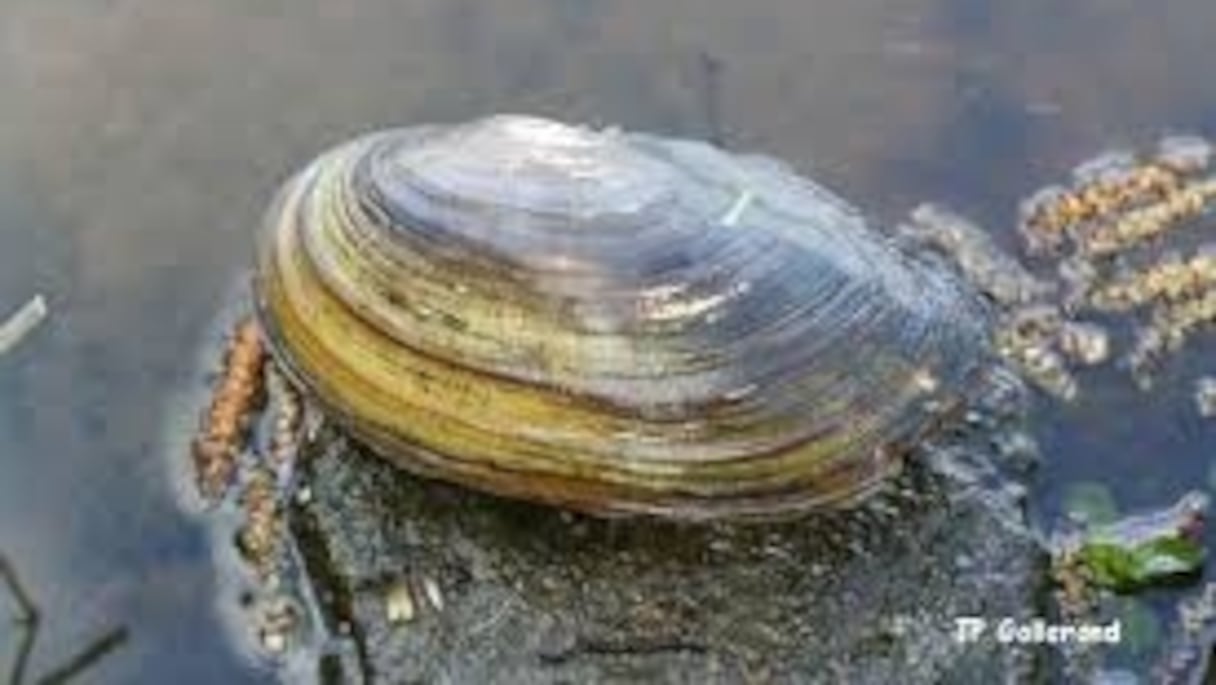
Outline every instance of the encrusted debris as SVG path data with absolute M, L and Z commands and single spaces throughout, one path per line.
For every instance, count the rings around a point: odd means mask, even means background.
M 1002 251 L 983 230 L 963 217 L 944 207 L 926 203 L 915 208 L 910 215 L 911 223 L 900 227 L 901 234 L 952 259 L 969 282 L 1000 305 L 1007 307 L 1027 304 L 1044 299 L 1054 291 L 1054 285 L 1036 277 L 1023 267 L 1016 259 Z
M 301 435 L 303 412 L 302 400 L 299 394 L 275 368 L 273 362 L 268 362 L 266 370 L 267 385 L 273 406 L 273 422 L 270 428 L 270 443 L 267 451 L 269 459 L 279 468 L 287 467 L 291 464 L 299 450 Z
M 1211 289 L 1216 285 L 1216 245 L 1207 245 L 1198 249 L 1191 258 L 1185 259 L 1175 252 L 1166 253 L 1160 261 L 1142 270 L 1119 274 L 1106 283 L 1098 287 L 1090 294 L 1089 305 L 1098 310 L 1113 311 L 1128 311 L 1155 302 L 1173 302 L 1193 297 Z
M 1019 369 L 1023 376 L 1048 393 L 1064 400 L 1074 400 L 1078 391 L 1078 384 L 1060 347 L 1065 322 L 1059 309 L 1049 305 L 1034 305 L 1014 310 L 1004 316 L 996 331 L 995 340 L 998 353 Z
M 268 653 L 274 655 L 283 655 L 292 647 L 301 623 L 301 610 L 288 596 L 281 594 L 273 594 L 258 600 L 254 608 L 256 617 L 256 625 L 259 642 Z
M 1206 418 L 1216 417 L 1216 377 L 1210 376 L 1204 376 L 1197 379 L 1195 385 L 1194 398 L 1198 412 L 1202 416 Z
M 253 414 L 262 401 L 264 388 L 262 370 L 265 353 L 259 330 L 253 319 L 243 319 L 235 327 L 224 358 L 209 408 L 204 416 L 198 433 L 192 444 L 192 452 L 198 490 L 204 499 L 213 503 L 223 498 L 231 484 L 237 471 L 237 460 L 247 444 L 250 425 Z
M 1063 321 L 1057 336 L 1057 342 L 1064 355 L 1076 363 L 1087 366 L 1093 366 L 1104 362 L 1110 357 L 1110 338 L 1105 328 L 1091 322 Z
M 233 325 L 209 405 L 191 449 L 198 492 L 209 505 L 232 515 L 223 520 L 241 563 L 240 592 L 244 625 L 253 646 L 264 656 L 281 661 L 299 643 L 322 638 L 304 612 L 306 589 L 301 577 L 297 551 L 286 531 L 290 505 L 297 500 L 297 483 L 294 473 L 296 455 L 304 433 L 305 407 L 301 397 L 275 367 L 265 349 L 259 326 L 248 316 Z
M 917 208 L 905 233 L 949 256 L 962 274 L 1001 308 L 1002 320 L 995 336 L 1000 353 L 1043 391 L 1069 401 L 1078 397 L 1077 367 L 1101 364 L 1116 354 L 1108 324 L 1079 317 L 1105 316 L 1118 326 L 1131 328 L 1132 344 L 1118 355 L 1138 387 L 1149 389 L 1159 366 L 1194 335 L 1216 323 L 1216 243 L 1182 251 L 1175 245 L 1184 239 L 1164 241 L 1176 227 L 1204 228 L 1202 218 L 1216 202 L 1216 177 L 1205 176 L 1214 150 L 1202 137 L 1179 135 L 1163 138 L 1153 155 L 1142 158 L 1129 151 L 1109 152 L 1076 167 L 1069 186 L 1052 186 L 1034 194 L 1021 205 L 1020 231 L 1029 254 L 1054 261 L 1054 277 L 1040 277 L 1011 256 L 1001 252 L 981 229 L 947 210 L 928 205 Z
M 238 540 L 242 554 L 261 579 L 266 580 L 275 572 L 281 557 L 281 548 L 284 532 L 283 515 L 279 500 L 280 492 L 273 472 L 263 466 L 257 466 L 250 470 L 240 498 L 241 507 L 244 519 L 238 534 Z
M 1139 385 L 1144 388 L 1150 387 L 1156 367 L 1160 365 L 1165 357 L 1180 350 L 1191 336 L 1216 321 L 1216 289 L 1197 297 L 1175 303 L 1163 304 L 1154 310 L 1150 321 L 1138 333 L 1134 346 L 1127 355 L 1127 365 Z
M 1113 252 L 1167 228 L 1169 224 L 1202 208 L 1205 190 L 1201 183 L 1189 183 L 1193 177 L 1207 169 L 1213 150 L 1206 140 L 1193 136 L 1168 136 L 1160 142 L 1155 156 L 1143 161 L 1130 151 L 1108 152 L 1075 167 L 1071 187 L 1052 186 L 1039 191 L 1022 203 L 1020 230 L 1031 254 L 1057 254 L 1067 243 L 1079 244 L 1085 252 Z

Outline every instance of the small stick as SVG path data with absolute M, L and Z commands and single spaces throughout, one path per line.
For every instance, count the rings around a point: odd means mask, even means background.
M 71 658 L 62 666 L 45 675 L 37 681 L 38 685 L 64 685 L 94 665 L 106 656 L 126 643 L 129 637 L 129 632 L 124 625 L 110 630 L 104 634 L 79 653 Z
M 32 623 L 38 620 L 38 609 L 20 581 L 14 569 L 5 556 L 0 553 L 0 576 L 8 587 L 11 594 L 17 603 L 20 613 L 16 621 L 25 624 Z
M 0 356 L 4 355 L 17 345 L 43 321 L 47 315 L 48 311 L 43 295 L 37 295 L 30 300 L 20 309 L 0 325 Z
M 15 570 L 4 555 L 0 553 L 0 575 L 18 606 L 17 624 L 23 628 L 23 634 L 11 672 L 9 682 L 13 685 L 20 685 L 24 682 L 25 674 L 29 659 L 32 653 L 40 622 L 40 612 L 21 582 Z

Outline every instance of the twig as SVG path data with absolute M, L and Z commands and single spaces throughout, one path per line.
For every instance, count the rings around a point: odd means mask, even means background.
M 37 295 L 30 300 L 20 309 L 0 325 L 0 356 L 4 355 L 17 345 L 43 321 L 49 312 L 43 295 Z
M 4 555 L 0 553 L 0 576 L 8 587 L 11 594 L 17 603 L 20 613 L 16 620 L 20 623 L 29 623 L 38 621 L 38 609 L 24 587 L 12 566 Z
M 37 685 L 62 685 L 81 674 L 106 656 L 126 643 L 129 637 L 129 632 L 125 626 L 121 626 L 108 631 L 62 666 L 54 670 L 37 681 Z
M 33 650 L 40 622 L 40 612 L 21 582 L 14 569 L 5 556 L 0 553 L 0 576 L 17 604 L 18 612 L 16 622 L 22 629 L 22 637 L 9 678 L 10 685 L 20 685 L 24 682 L 26 669 Z
M 23 585 L 13 566 L 4 555 L 0 552 L 0 578 L 17 605 L 16 623 L 23 628 L 23 636 L 9 678 L 9 685 L 22 685 L 25 681 L 27 666 L 33 650 L 40 622 L 41 612 Z M 129 634 L 125 625 L 108 631 L 62 665 L 37 680 L 37 685 L 63 685 L 82 673 L 128 641 Z

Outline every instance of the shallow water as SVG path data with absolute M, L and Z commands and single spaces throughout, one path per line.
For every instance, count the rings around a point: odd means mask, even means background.
M 0 359 L 0 550 L 17 568 L 45 616 L 30 671 L 44 674 L 114 626 L 126 626 L 130 639 L 88 673 L 87 682 L 256 682 L 268 677 L 229 644 L 215 605 L 216 575 L 205 528 L 176 502 L 170 429 L 193 421 L 181 399 L 198 390 L 197 359 L 216 343 L 211 321 L 250 263 L 251 232 L 274 186 L 313 152 L 362 130 L 405 122 L 465 119 L 493 111 L 521 111 L 722 141 L 732 147 L 778 153 L 889 223 L 924 198 L 945 202 L 986 223 L 1011 247 L 1015 201 L 1105 147 L 1149 141 L 1171 129 L 1216 135 L 1216 55 L 1210 37 L 1216 6 L 1205 0 L 1024 0 L 1013 4 L 981 0 L 760 0 L 746 3 L 697 0 L 369 0 L 360 3 L 127 0 L 8 0 L 0 18 L 0 318 L 39 292 L 46 295 L 52 316 L 20 348 Z M 1045 458 L 1034 497 L 1044 517 L 1056 514 L 1064 482 L 1100 479 L 1128 507 L 1161 505 L 1207 480 L 1216 425 L 1198 420 L 1185 393 L 1137 394 L 1123 376 L 1103 371 L 1091 377 L 1092 401 L 1079 408 L 1039 407 Z M 1167 378 L 1188 379 L 1214 348 L 1194 346 Z M 0 621 L 0 669 L 5 669 L 17 632 Z M 1178 591 L 1161 591 L 1148 598 L 1162 605 Z

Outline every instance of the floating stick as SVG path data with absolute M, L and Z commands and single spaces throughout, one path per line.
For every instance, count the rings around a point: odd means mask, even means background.
M 45 320 L 48 310 L 43 295 L 37 295 L 30 300 L 7 320 L 0 325 L 0 356 L 4 355 L 18 344 Z

